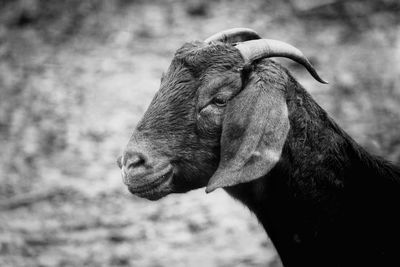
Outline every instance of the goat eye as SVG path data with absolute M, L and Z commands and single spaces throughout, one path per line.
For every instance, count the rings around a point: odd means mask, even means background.
M 213 99 L 212 103 L 217 106 L 219 107 L 223 107 L 226 106 L 227 102 L 227 100 L 219 97 L 217 97 Z

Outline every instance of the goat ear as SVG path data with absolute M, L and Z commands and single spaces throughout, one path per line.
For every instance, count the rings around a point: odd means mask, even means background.
M 283 90 L 275 88 L 271 84 L 258 81 L 254 83 L 252 82 L 238 94 L 235 98 L 231 100 L 226 108 L 224 121 L 222 126 L 221 143 L 221 153 L 219 166 L 207 185 L 206 192 L 208 193 L 218 188 L 223 187 L 232 186 L 241 183 L 248 182 L 261 177 L 269 172 L 275 165 L 279 161 L 289 128 L 289 121 L 287 108 Z

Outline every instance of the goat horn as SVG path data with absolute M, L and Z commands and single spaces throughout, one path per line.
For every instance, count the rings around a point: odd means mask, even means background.
M 204 42 L 208 43 L 220 41 L 220 42 L 231 43 L 243 42 L 245 41 L 257 39 L 261 39 L 261 37 L 254 30 L 246 28 L 233 28 L 223 31 L 219 32 L 206 39 Z
M 260 40 L 252 40 L 245 42 L 236 44 L 235 48 L 236 47 L 240 52 L 246 63 L 251 63 L 258 59 L 272 57 L 285 57 L 293 60 L 303 65 L 316 80 L 322 83 L 327 84 L 328 82 L 324 81 L 318 74 L 307 58 L 303 54 L 300 50 L 293 46 L 284 42 L 276 40 L 268 39 L 262 39 Z

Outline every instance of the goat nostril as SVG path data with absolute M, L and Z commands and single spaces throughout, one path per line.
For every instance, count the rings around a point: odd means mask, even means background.
M 122 156 L 119 156 L 116 161 L 117 164 L 120 169 L 122 168 Z
M 131 169 L 139 167 L 145 165 L 146 161 L 144 157 L 140 154 L 136 155 L 135 155 L 128 159 L 126 163 L 127 169 Z

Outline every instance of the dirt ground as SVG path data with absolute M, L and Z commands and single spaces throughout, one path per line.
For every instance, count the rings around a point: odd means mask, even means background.
M 400 28 L 399 24 L 400 10 L 395 1 L 384 1 L 390 8 L 377 9 L 371 4 L 358 9 L 360 1 L 348 1 L 341 10 L 335 1 L 284 1 L 110 1 L 101 0 L 81 1 L 60 1 L 56 4 L 38 0 L 34 1 L 5 1 L 0 7 L 0 266 L 222 266 L 281 266 L 272 244 L 254 216 L 241 204 L 233 200 L 222 190 L 207 194 L 201 189 L 182 195 L 172 195 L 156 202 L 140 199 L 129 194 L 123 184 L 115 161 L 127 142 L 132 131 L 158 88 L 161 75 L 167 68 L 175 50 L 187 41 L 203 39 L 220 30 L 239 26 L 253 28 L 265 37 L 282 40 L 296 45 L 308 56 L 330 85 L 318 85 L 299 65 L 280 59 L 318 101 L 353 137 L 370 151 L 400 164 Z

